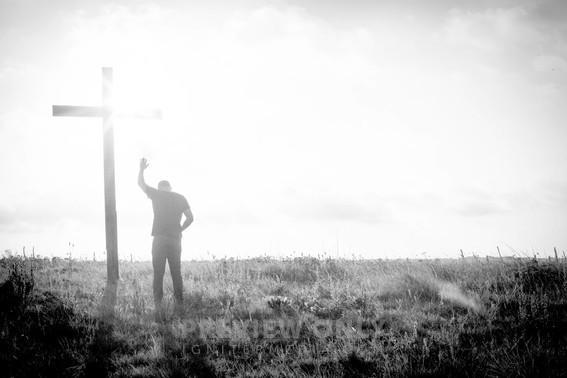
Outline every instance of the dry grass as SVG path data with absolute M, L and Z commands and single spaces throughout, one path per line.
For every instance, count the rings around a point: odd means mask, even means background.
M 374 261 L 301 258 L 279 260 L 267 258 L 184 263 L 185 307 L 182 314 L 176 314 L 172 306 L 171 283 L 166 275 L 166 320 L 156 323 L 151 292 L 152 264 L 122 262 L 114 318 L 101 317 L 99 307 L 104 294 L 106 268 L 104 263 L 69 261 L 27 260 L 11 257 L 0 261 L 1 336 L 0 361 L 7 376 L 294 376 L 565 376 L 563 364 L 567 359 L 567 282 L 565 261 L 503 260 L 474 260 Z

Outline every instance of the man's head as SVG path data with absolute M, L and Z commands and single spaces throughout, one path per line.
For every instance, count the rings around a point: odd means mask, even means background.
M 163 180 L 158 183 L 158 189 L 163 191 L 167 191 L 170 192 L 172 188 L 168 181 L 164 180 Z

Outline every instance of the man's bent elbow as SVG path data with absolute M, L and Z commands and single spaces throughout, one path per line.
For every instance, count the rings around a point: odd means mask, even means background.
M 190 226 L 193 222 L 194 221 L 194 217 L 190 209 L 187 209 L 184 213 L 184 214 L 186 218 L 184 223 L 184 227 L 186 228 Z
M 189 217 L 187 216 L 184 222 L 181 227 L 182 232 L 183 231 L 187 229 L 192 223 L 193 221 L 193 217 L 191 216 Z

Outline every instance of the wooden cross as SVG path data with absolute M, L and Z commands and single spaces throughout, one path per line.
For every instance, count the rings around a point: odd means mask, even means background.
M 113 88 L 113 70 L 109 67 L 102 67 L 102 106 L 71 106 L 53 105 L 53 116 L 78 117 L 100 117 L 103 121 L 104 180 L 105 206 L 105 219 L 107 262 L 107 279 L 108 283 L 116 283 L 119 277 L 118 260 L 117 223 L 116 207 L 115 186 L 114 147 L 114 116 L 123 117 L 154 119 L 161 119 L 162 115 L 161 110 L 153 109 L 142 110 L 131 112 L 121 112 L 114 109 L 112 92 Z

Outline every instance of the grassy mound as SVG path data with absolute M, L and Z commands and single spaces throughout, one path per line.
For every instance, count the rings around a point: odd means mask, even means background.
M 204 376 L 330 376 L 335 377 L 368 376 L 423 377 L 432 376 L 567 376 L 563 367 L 567 357 L 567 292 L 566 264 L 562 261 L 523 260 L 367 261 L 300 258 L 279 260 L 267 258 L 184 263 L 185 305 L 182 312 L 175 312 L 172 306 L 171 281 L 166 277 L 166 320 L 156 322 L 151 291 L 151 264 L 122 262 L 114 318 L 101 317 L 99 309 L 105 289 L 105 267 L 103 263 L 69 261 L 27 260 L 12 257 L 0 260 L 0 362 L 5 376 L 134 376 L 141 377 Z

